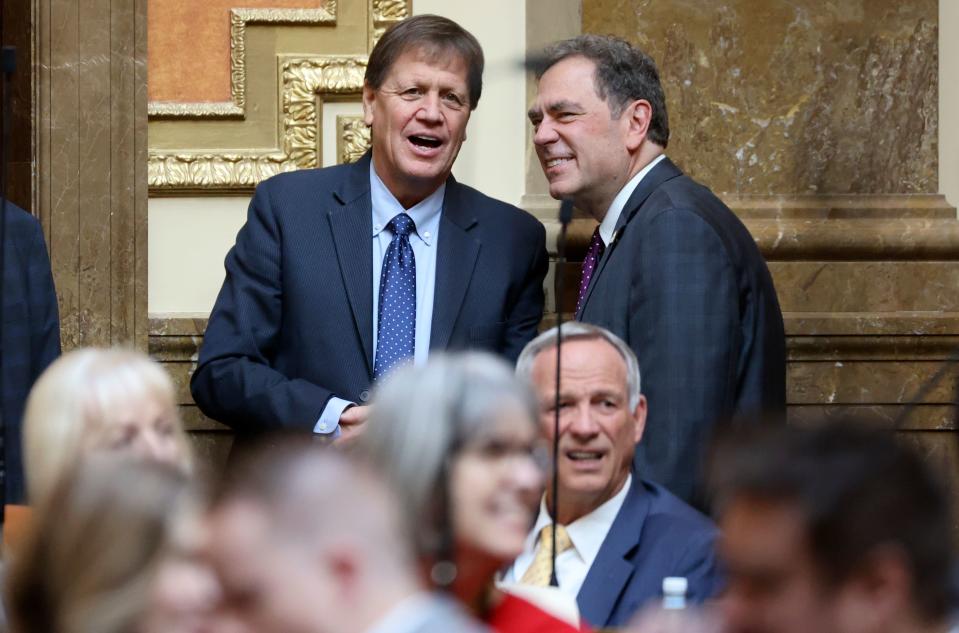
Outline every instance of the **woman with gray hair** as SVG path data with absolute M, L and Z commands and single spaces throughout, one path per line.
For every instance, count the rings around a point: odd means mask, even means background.
M 540 499 L 543 481 L 537 425 L 539 407 L 527 386 L 516 379 L 508 365 L 492 356 L 475 353 L 456 355 L 437 355 L 421 368 L 406 367 L 393 373 L 378 392 L 367 432 L 360 438 L 358 449 L 390 480 L 400 497 L 425 571 L 434 585 L 447 590 L 494 630 L 509 633 L 539 631 L 573 631 L 577 629 L 517 597 L 496 590 L 493 583 L 496 572 L 522 551 Z

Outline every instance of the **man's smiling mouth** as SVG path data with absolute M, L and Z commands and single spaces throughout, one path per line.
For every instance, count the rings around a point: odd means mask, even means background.
M 434 149 L 441 146 L 442 142 L 439 138 L 427 135 L 411 135 L 409 138 L 410 142 L 420 147 Z

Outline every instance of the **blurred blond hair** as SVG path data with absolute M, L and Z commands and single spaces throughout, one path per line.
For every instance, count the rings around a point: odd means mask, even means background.
M 5 588 L 5 599 L 12 631 L 19 633 L 130 633 L 140 629 L 162 561 L 170 548 L 178 525 L 195 509 L 194 498 L 185 473 L 171 464 L 146 462 L 127 455 L 100 454 L 78 462 L 53 487 L 35 510 L 33 525 L 22 547 L 13 553 Z
M 153 400 L 174 419 L 174 435 L 182 457 L 179 464 L 187 473 L 192 470 L 192 453 L 176 408 L 174 386 L 169 376 L 158 364 L 143 353 L 123 348 L 87 348 L 65 354 L 46 369 L 34 385 L 27 400 L 23 421 L 24 467 L 28 493 L 31 503 L 36 503 L 47 496 L 65 472 L 74 467 L 79 458 L 106 436 L 112 425 L 119 423 L 113 411 Z

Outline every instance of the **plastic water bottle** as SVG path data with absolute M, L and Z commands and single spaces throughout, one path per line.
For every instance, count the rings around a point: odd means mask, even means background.
M 665 577 L 662 583 L 663 599 L 662 608 L 665 610 L 682 610 L 686 609 L 686 596 L 688 589 L 688 580 L 684 577 Z

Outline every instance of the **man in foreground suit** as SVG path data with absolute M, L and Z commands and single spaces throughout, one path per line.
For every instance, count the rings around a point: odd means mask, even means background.
M 782 318 L 773 283 L 763 259 L 745 226 L 715 195 L 683 174 L 664 154 L 669 134 L 664 94 L 652 59 L 618 38 L 584 35 L 548 47 L 539 77 L 538 96 L 528 115 L 535 129 L 534 142 L 553 197 L 570 199 L 599 222 L 584 262 L 576 318 L 602 326 L 622 337 L 636 353 L 647 376 L 645 394 L 650 404 L 645 442 L 636 452 L 636 463 L 642 475 L 661 483 L 683 499 L 699 501 L 701 455 L 715 420 L 752 413 L 782 414 L 785 404 L 785 345 Z
M 553 503 L 550 486 L 524 552 L 504 576 L 504 581 L 544 584 L 552 542 L 550 524 L 557 517 L 556 568 L 559 589 L 575 596 L 583 619 L 596 628 L 623 626 L 647 601 L 662 597 L 662 578 L 672 576 L 686 577 L 688 584 L 687 599 L 698 603 L 716 594 L 721 582 L 714 555 L 715 525 L 660 486 L 642 478 L 632 466 L 635 447 L 642 437 L 646 413 L 646 401 L 640 392 L 640 372 L 635 356 L 622 340 L 606 330 L 582 322 L 563 325 L 561 369 L 558 481 L 558 507 L 550 513 Z M 553 440 L 556 390 L 557 332 L 555 328 L 534 339 L 524 350 L 517 363 L 517 375 L 532 382 L 541 404 L 541 426 L 544 436 Z
M 257 632 L 320 633 L 448 633 L 477 633 L 481 630 L 451 601 L 426 592 L 412 550 L 412 536 L 403 531 L 396 499 L 372 473 L 338 453 L 310 444 L 282 442 L 277 446 L 248 458 L 225 484 L 210 514 L 209 555 L 224 588 L 220 617 L 223 623 Z
M 372 151 L 356 164 L 283 174 L 258 185 L 247 220 L 226 260 L 227 276 L 212 313 L 191 388 L 200 409 L 244 435 L 275 429 L 306 429 L 327 437 L 348 439 L 360 432 L 367 417 L 371 383 L 397 364 L 414 360 L 419 365 L 433 349 L 481 348 L 514 359 L 535 333 L 544 307 L 542 285 L 547 266 L 544 228 L 532 216 L 456 182 L 450 173 L 482 89 L 483 52 L 475 38 L 451 20 L 424 14 L 399 23 L 382 37 L 370 55 L 362 98 L 366 123 L 372 127 Z

